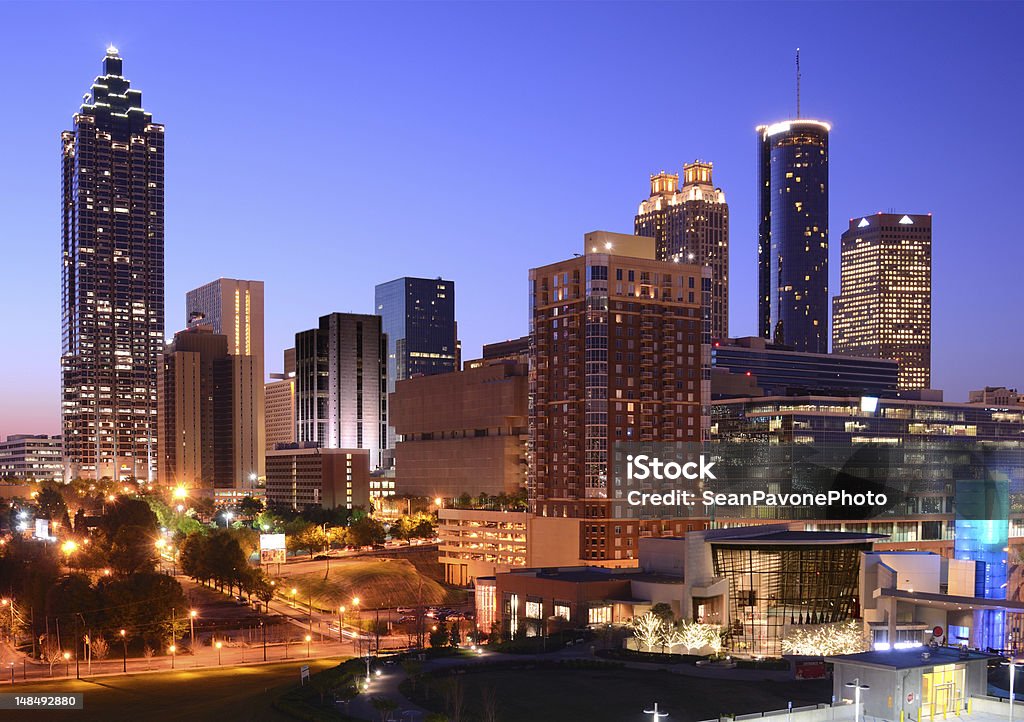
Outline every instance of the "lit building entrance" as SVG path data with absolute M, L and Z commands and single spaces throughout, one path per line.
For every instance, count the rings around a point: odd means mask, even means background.
M 962 664 L 950 664 L 934 667 L 932 671 L 922 674 L 922 717 L 932 718 L 937 715 L 944 717 L 948 713 L 958 713 L 966 707 L 965 691 L 966 681 L 966 667 Z

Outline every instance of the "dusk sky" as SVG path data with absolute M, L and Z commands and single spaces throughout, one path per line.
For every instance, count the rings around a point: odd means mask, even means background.
M 144 107 L 166 126 L 166 335 L 184 326 L 184 292 L 218 277 L 262 279 L 266 284 L 266 369 L 275 372 L 294 335 L 330 311 L 372 312 L 374 284 L 405 275 L 453 278 L 464 358 L 477 357 L 481 344 L 527 333 L 527 268 L 572 256 L 590 229 L 632 232 L 637 203 L 648 194 L 648 174 L 699 158 L 710 161 L 731 208 L 731 334 L 756 334 L 755 125 L 795 114 L 793 50 L 802 48 L 802 115 L 831 121 L 831 296 L 838 292 L 839 239 L 850 218 L 884 210 L 934 214 L 933 385 L 954 401 L 985 385 L 1024 386 L 1020 280 L 1024 263 L 1020 225 L 1024 136 L 1020 131 L 1023 6 L 1016 4 L 859 4 L 427 3 L 321 4 L 0 3 L 0 42 L 5 54 L 4 108 L 0 116 L 0 342 L 0 433 L 59 433 L 60 290 L 59 138 L 98 72 L 108 42 L 121 49 L 126 77 L 143 92 Z

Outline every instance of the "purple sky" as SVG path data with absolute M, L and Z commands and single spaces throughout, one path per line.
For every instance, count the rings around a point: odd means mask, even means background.
M 788 118 L 794 111 L 793 51 L 802 47 L 804 115 L 831 120 L 832 292 L 838 289 L 838 240 L 850 217 L 889 209 L 934 214 L 934 382 L 952 401 L 985 384 L 1024 385 L 1019 281 L 1024 258 L 1018 225 L 1024 148 L 1018 75 L 1024 60 L 1019 34 L 1024 8 L 1015 4 L 614 4 L 301 4 L 3 3 L 0 7 L 0 47 L 5 48 L 5 103 L 0 118 L 0 342 L 0 434 L 58 432 L 60 327 L 59 136 L 95 76 L 108 41 L 121 48 L 127 77 L 143 92 L 144 104 L 167 129 L 167 332 L 183 326 L 184 291 L 223 275 L 266 280 L 268 372 L 276 369 L 294 334 L 330 311 L 372 312 L 373 285 L 405 274 L 454 278 L 464 358 L 477 356 L 481 344 L 527 332 L 527 268 L 570 256 L 590 229 L 630 232 L 637 204 L 647 193 L 648 174 L 698 158 L 711 160 L 731 207 L 731 332 L 743 336 L 756 331 L 755 124 Z

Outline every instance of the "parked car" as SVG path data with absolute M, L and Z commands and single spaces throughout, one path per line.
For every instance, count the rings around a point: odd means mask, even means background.
M 315 562 L 316 561 L 323 561 L 331 559 L 328 555 L 324 554 L 319 554 L 314 557 Z

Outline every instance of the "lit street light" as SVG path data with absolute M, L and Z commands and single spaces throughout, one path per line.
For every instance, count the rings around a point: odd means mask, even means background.
M 855 715 L 854 722 L 860 722 L 862 717 L 861 702 L 861 691 L 871 688 L 867 685 L 861 685 L 859 677 L 850 682 L 845 683 L 845 687 L 855 689 Z
M 190 649 L 194 657 L 195 655 L 194 621 L 197 616 L 198 612 L 194 609 L 189 611 L 190 625 Z
M 1014 707 L 1015 695 L 1014 691 L 1015 681 L 1015 674 L 1019 661 L 1011 656 L 1008 661 L 1001 662 L 1002 666 L 1009 666 L 1009 722 L 1013 722 L 1014 714 Z
M 305 635 L 305 639 L 307 646 L 307 658 L 311 657 L 310 656 L 310 646 L 312 638 L 313 637 L 309 634 Z
M 126 630 L 122 628 L 119 633 L 123 643 L 123 672 L 126 673 L 127 648 L 126 635 Z
M 175 667 L 176 645 L 172 644 L 169 647 L 169 651 L 171 655 L 172 659 L 172 664 L 171 666 L 173 670 Z
M 218 665 L 222 665 L 222 642 L 217 641 L 215 645 L 218 652 Z

